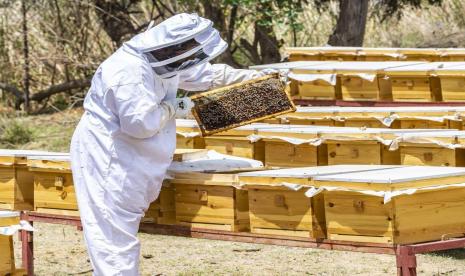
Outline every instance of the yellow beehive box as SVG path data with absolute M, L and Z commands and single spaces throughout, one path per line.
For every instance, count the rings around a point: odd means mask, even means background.
M 430 63 L 424 63 L 385 69 L 387 79 L 391 87 L 392 95 L 392 99 L 395 101 L 418 101 L 422 102 L 441 101 L 441 97 L 439 83 L 439 79 L 430 75 L 430 72 L 442 64 L 441 62 L 434 62 Z
M 328 93 L 325 99 L 336 99 L 366 101 L 391 100 L 392 98 L 388 85 L 384 77 L 384 70 L 390 68 L 411 65 L 419 62 L 407 62 L 393 61 L 391 62 L 346 62 L 332 63 L 317 65 L 304 66 L 293 69 L 289 77 L 299 81 L 304 84 L 309 83 L 314 79 L 323 80 L 334 87 L 333 94 Z M 308 88 L 303 87 L 299 89 L 299 95 L 306 98 L 312 98 L 313 93 L 317 93 L 319 91 L 313 87 Z
M 310 90 L 314 91 L 312 97 L 316 97 L 318 98 L 325 99 L 328 93 L 330 94 L 334 94 L 334 85 L 327 83 L 327 79 L 314 79 L 311 81 L 307 81 L 303 82 L 289 78 L 291 82 L 287 88 L 292 96 L 298 95 L 299 91 L 306 90 Z M 266 69 L 285 70 L 290 70 L 302 67 L 316 65 L 321 65 L 325 64 L 334 63 L 333 61 L 293 61 L 289 62 L 277 63 L 271 64 L 257 65 L 248 67 L 251 69 L 260 70 Z M 315 91 L 319 91 L 319 95 L 317 95 Z
M 400 150 L 401 164 L 406 165 L 418 165 L 441 166 L 456 166 L 460 167 L 465 166 L 465 131 L 443 131 L 439 132 L 413 133 L 401 135 L 396 141 L 399 146 Z
M 33 191 L 33 175 L 28 171 L 27 164 L 27 155 L 38 155 L 45 154 L 52 155 L 57 153 L 48 153 L 39 151 L 17 150 L 0 150 L 0 209 L 17 210 L 32 210 L 34 202 Z
M 205 148 L 205 144 L 203 139 L 201 136 L 201 132 L 195 120 L 181 119 L 176 119 L 176 149 L 201 149 Z
M 182 162 L 175 162 L 171 165 L 169 173 L 173 178 L 169 181 L 174 187 L 175 191 L 176 219 L 177 224 L 191 227 L 192 228 L 204 228 L 229 231 L 246 231 L 249 229 L 248 206 L 248 196 L 247 191 L 239 188 L 236 172 L 243 170 L 253 170 L 262 169 L 262 163 L 254 160 L 223 155 L 209 150 L 207 157 L 203 158 Z
M 252 142 L 246 137 L 255 133 L 260 129 L 274 129 L 281 128 L 281 125 L 261 123 L 255 123 L 253 124 L 247 125 L 228 130 L 211 136 L 203 137 L 204 148 L 210 150 L 214 150 L 221 153 L 241 157 L 263 161 L 264 159 L 263 142 L 254 143 Z
M 29 171 L 33 174 L 34 182 L 34 209 L 39 212 L 56 214 L 73 215 L 77 216 L 79 215 L 71 169 L 69 155 L 57 155 L 53 156 L 47 155 L 28 155 L 27 160 Z M 155 222 L 161 224 L 174 224 L 174 191 L 172 187 L 169 183 L 164 183 L 159 196 L 157 200 L 152 204 L 147 212 L 145 221 Z M 183 161 L 183 158 L 194 158 L 207 152 L 206 150 L 186 149 L 177 149 L 173 157 L 174 161 Z
M 450 62 L 445 64 L 447 65 L 440 68 L 438 68 L 431 73 L 438 77 L 440 81 L 440 85 L 442 96 L 442 100 L 446 102 L 465 101 L 465 62 Z
M 324 193 L 326 226 L 329 239 L 334 240 L 399 244 L 409 244 L 430 241 L 439 240 L 456 236 L 463 236 L 465 232 L 465 218 L 463 214 L 465 210 L 465 188 L 463 184 L 465 180 L 465 168 L 457 168 L 413 166 L 355 173 L 345 173 L 314 177 L 314 184 Z
M 153 223 L 160 224 L 171 225 L 176 223 L 175 210 L 175 194 L 174 185 L 168 180 L 164 180 L 163 184 L 158 197 L 155 201 L 150 204 L 149 209 L 145 212 L 145 216 L 141 219 L 143 223 Z
M 187 226 L 194 228 L 204 228 L 229 231 L 247 231 L 249 228 L 247 191 L 237 189 L 233 186 L 237 185 L 237 178 L 235 174 L 213 174 L 191 173 L 190 175 L 184 174 L 177 174 L 171 183 L 175 185 L 176 219 L 177 224 Z
M 352 47 L 286 47 L 285 51 L 289 57 L 289 61 L 324 61 L 328 60 L 341 61 L 353 61 L 357 59 L 357 55 L 356 52 L 358 48 Z
M 412 130 L 404 129 L 368 129 L 359 129 L 354 131 L 350 131 L 341 129 L 328 130 L 320 133 L 320 137 L 327 144 L 328 160 L 328 165 L 347 164 L 362 164 L 385 165 L 397 165 L 401 163 L 401 159 L 399 150 L 395 149 L 390 146 L 392 140 L 403 134 L 422 132 L 433 132 L 437 130 L 427 129 Z M 454 130 L 443 130 L 446 132 L 450 132 Z
M 210 150 L 214 150 L 221 153 L 230 155 L 264 161 L 264 145 L 262 141 L 254 142 L 250 141 L 247 137 L 225 136 L 212 136 L 208 137 L 205 137 L 205 148 Z
M 9 236 L 0 234 L 0 275 L 10 275 L 15 269 L 15 262 L 13 242 L 12 236 Z M 19 224 L 20 217 L 19 216 L 19 212 L 4 211 L 0 211 L 0 227 L 4 227 Z
M 383 128 L 387 127 L 397 129 L 434 129 L 451 128 L 462 129 L 462 121 L 461 114 L 465 112 L 465 108 L 457 106 L 423 106 L 401 107 L 336 107 L 298 107 L 295 113 L 280 116 L 282 121 L 288 121 L 294 124 L 305 124 L 307 118 L 310 120 L 329 120 L 333 121 L 335 126 L 358 127 L 379 128 Z
M 27 161 L 29 171 L 33 173 L 34 179 L 34 210 L 41 212 L 56 213 L 61 214 L 78 215 L 78 208 L 72 175 L 70 165 L 70 160 L 69 155 L 55 156 L 50 156 L 46 155 L 42 156 L 36 155 L 38 156 L 28 156 Z
M 306 126 L 284 125 L 278 129 L 262 129 L 253 137 L 249 137 L 257 143 L 263 143 L 264 147 L 264 158 L 266 167 L 275 167 L 279 168 L 294 167 L 303 167 L 323 165 L 327 165 L 327 159 L 326 146 L 321 144 L 319 137 L 319 132 L 328 129 L 333 129 L 336 127 L 316 126 Z
M 307 197 L 305 193 L 313 184 L 313 177 L 320 175 L 359 171 L 373 169 L 373 166 L 330 166 L 297 168 L 243 173 L 239 174 L 239 180 L 242 186 L 248 190 L 249 196 L 249 207 L 251 232 L 255 233 L 288 236 L 294 236 L 320 238 L 326 238 L 323 195 L 318 195 L 312 198 Z

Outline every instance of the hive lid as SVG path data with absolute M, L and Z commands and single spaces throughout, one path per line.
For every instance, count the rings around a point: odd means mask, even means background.
M 264 178 L 313 178 L 318 176 L 327 175 L 350 172 L 356 172 L 365 171 L 386 169 L 395 168 L 401 166 L 387 165 L 332 165 L 330 166 L 307 167 L 284 169 L 259 171 L 242 173 L 238 174 L 239 178 L 249 177 Z
M 455 167 L 416 166 L 404 166 L 400 167 L 394 167 L 386 169 L 366 171 L 323 175 L 314 177 L 314 181 L 329 182 L 349 182 L 366 183 L 389 184 L 425 180 L 431 180 L 431 184 L 435 184 L 435 179 L 458 176 L 463 176 L 465 180 L 465 168 Z
M 30 160 L 37 160 L 56 161 L 61 161 L 68 162 L 70 161 L 70 157 L 69 153 L 62 153 L 54 155 L 48 155 L 46 152 L 45 154 L 31 155 L 27 155 L 27 159 Z
M 67 153 L 55 152 L 51 152 L 35 150 L 14 150 L 4 149 L 0 149 L 0 156 L 18 157 L 37 156 L 45 155 L 49 156 L 56 155 L 62 155 Z
M 213 150 L 209 150 L 206 154 L 195 159 L 191 159 L 181 162 L 173 161 L 170 166 L 168 170 L 171 173 L 180 174 L 178 173 L 201 172 L 209 173 L 220 172 L 227 172 L 245 170 L 260 169 L 264 168 L 262 162 L 256 160 L 245 158 L 237 157 L 229 155 L 221 154 Z

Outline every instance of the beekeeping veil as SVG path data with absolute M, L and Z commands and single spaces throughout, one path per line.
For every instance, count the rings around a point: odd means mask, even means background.
M 200 17 L 196 14 L 190 14 L 182 13 L 171 17 L 157 25 L 136 36 L 127 43 L 127 45 L 145 54 L 156 74 L 163 78 L 168 78 L 174 76 L 180 72 L 209 61 L 223 52 L 227 47 L 227 43 L 222 39 L 210 20 Z

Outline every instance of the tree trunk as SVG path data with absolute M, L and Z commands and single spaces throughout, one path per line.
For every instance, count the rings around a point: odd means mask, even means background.
M 364 38 L 368 7 L 368 0 L 340 0 L 339 8 L 340 7 L 339 15 L 335 30 L 329 39 L 328 44 L 332 46 L 362 46 Z
M 22 0 L 21 2 L 22 18 L 22 25 L 23 47 L 23 53 L 24 63 L 23 67 L 24 71 L 23 76 L 24 100 L 24 109 L 28 114 L 30 105 L 29 101 L 30 93 L 29 89 L 30 85 L 29 59 L 28 36 L 27 21 L 27 17 L 26 0 Z M 16 108 L 20 108 L 17 105 Z

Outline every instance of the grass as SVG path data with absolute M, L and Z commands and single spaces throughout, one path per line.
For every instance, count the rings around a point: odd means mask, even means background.
M 82 113 L 82 109 L 73 109 L 58 112 L 53 114 L 49 114 L 30 116 L 23 116 L 12 113 L 4 113 L 0 121 L 0 147 L 5 148 L 28 149 L 32 149 L 63 152 L 69 151 L 69 146 L 72 135 Z

